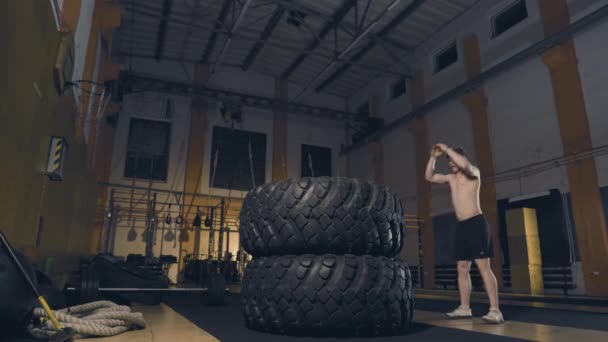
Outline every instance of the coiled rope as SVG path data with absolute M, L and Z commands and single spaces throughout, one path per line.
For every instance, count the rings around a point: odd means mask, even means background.
M 106 337 L 118 335 L 132 329 L 138 329 L 147 327 L 142 313 L 136 312 L 132 312 L 128 306 L 121 306 L 109 301 L 99 301 L 91 303 L 75 306 L 53 312 L 64 327 L 72 328 L 76 333 L 75 338 L 100 337 Z M 33 312 L 34 318 L 34 322 L 41 322 L 37 324 L 31 323 L 28 327 L 28 331 L 33 337 L 41 339 L 47 339 L 56 332 L 55 328 L 42 308 L 35 308 Z

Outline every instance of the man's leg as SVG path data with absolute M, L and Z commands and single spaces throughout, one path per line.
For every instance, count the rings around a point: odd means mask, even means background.
M 457 261 L 458 283 L 458 287 L 460 295 L 461 305 L 453 311 L 446 314 L 449 318 L 472 318 L 472 313 L 470 307 L 471 282 L 470 275 L 470 271 L 471 261 Z
M 484 259 L 476 259 L 475 262 L 478 268 L 484 284 L 490 303 L 490 308 L 499 310 L 498 294 L 497 285 L 497 281 L 493 272 L 490 266 L 490 261 L 489 257 Z
M 458 287 L 460 295 L 461 308 L 466 309 L 470 309 L 470 296 L 472 288 L 470 274 L 471 261 L 457 261 L 458 281 Z
M 503 316 L 499 308 L 498 295 L 497 282 L 495 277 L 490 267 L 490 261 L 489 257 L 484 259 L 476 259 L 475 261 L 478 268 L 480 272 L 490 303 L 490 309 L 487 315 L 483 316 L 483 320 L 492 323 L 500 323 L 504 322 Z

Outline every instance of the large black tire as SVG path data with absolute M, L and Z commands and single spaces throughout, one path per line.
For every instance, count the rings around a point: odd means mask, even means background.
M 384 257 L 321 255 L 323 256 L 303 255 L 299 256 L 265 257 L 256 259 L 249 263 L 244 274 L 241 292 L 245 322 L 249 328 L 261 331 L 298 336 L 375 336 L 398 335 L 405 332 L 412 320 L 413 310 L 413 291 L 408 267 L 397 260 Z
M 245 198 L 240 219 L 240 237 L 243 248 L 250 254 L 257 256 L 316 254 L 345 254 L 393 257 L 401 250 L 404 237 L 404 221 L 402 204 L 398 197 L 386 187 L 355 179 L 322 177 L 289 180 L 263 185 L 251 191 Z
M 0 246 L 0 331 L 0 336 L 11 336 L 22 331 L 30 317 L 35 304 L 37 302 L 35 294 L 23 276 L 18 267 L 14 264 L 7 251 L 1 244 Z M 36 277 L 35 270 L 28 258 L 18 251 L 13 249 L 14 253 L 24 269 L 32 281 L 36 282 Z

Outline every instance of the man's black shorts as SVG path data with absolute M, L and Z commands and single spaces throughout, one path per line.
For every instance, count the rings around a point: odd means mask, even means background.
M 457 223 L 455 235 L 454 256 L 457 261 L 472 261 L 476 259 L 493 258 L 493 247 L 491 237 L 491 231 L 488 223 L 483 214 L 478 215 Z

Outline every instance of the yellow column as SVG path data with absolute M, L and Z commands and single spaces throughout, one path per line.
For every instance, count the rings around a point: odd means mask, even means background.
M 113 101 L 108 104 L 105 112 L 102 113 L 101 122 L 94 120 L 91 124 L 89 132 L 89 148 L 87 152 L 87 166 L 92 166 L 94 160 L 94 170 L 97 181 L 106 182 L 109 180 L 114 141 L 115 128 L 107 123 L 106 119 L 108 115 L 115 115 L 120 109 L 119 104 Z M 108 192 L 106 187 L 100 187 L 97 193 L 97 201 L 96 210 L 89 242 L 89 250 L 93 255 L 101 250 L 101 238 L 105 223 L 107 199 Z M 120 9 L 118 6 L 103 2 L 97 2 L 94 14 L 94 23 L 98 25 L 99 29 L 110 43 L 112 29 L 117 28 L 120 24 Z M 102 57 L 100 63 L 98 77 L 95 82 L 102 83 L 107 80 L 117 80 L 121 65 L 112 63 L 109 56 L 102 51 Z M 93 64 L 95 60 L 96 49 L 93 55 Z M 99 125 L 99 133 L 94 129 Z M 92 46 L 90 42 L 88 50 Z M 87 53 L 87 59 L 89 54 L 90 50 Z
M 461 100 L 470 113 L 472 126 L 473 138 L 477 163 L 483 178 L 494 176 L 494 169 L 492 148 L 489 127 L 487 105 L 487 100 L 484 87 L 481 86 L 462 96 Z M 491 259 L 491 267 L 496 276 L 499 289 L 503 289 L 502 260 L 502 252 L 500 240 L 497 202 L 496 197 L 496 186 L 494 182 L 483 182 L 480 192 L 480 202 L 482 210 L 492 229 L 492 241 L 494 249 L 494 258 Z M 471 34 L 463 40 L 465 67 L 468 79 L 475 77 L 481 72 L 481 59 L 478 39 L 476 35 Z
M 588 158 L 572 163 L 566 164 L 570 192 L 572 200 L 572 208 L 586 291 L 586 295 L 599 296 L 608 296 L 608 240 L 605 217 L 600 196 L 597 172 L 594 158 Z M 551 78 L 557 117 L 565 156 L 590 150 L 592 146 L 590 131 L 574 43 L 570 39 L 544 52 L 542 59 L 549 69 Z M 566 0 L 543 0 L 539 2 L 545 35 L 555 33 L 569 24 L 569 14 Z
M 432 205 L 431 184 L 425 178 L 425 170 L 430 153 L 430 149 L 428 139 L 428 128 L 425 118 L 417 118 L 412 121 L 409 126 L 414 137 L 415 145 L 416 163 L 417 205 L 418 217 L 423 221 L 423 225 L 420 230 L 423 254 L 421 260 L 423 268 L 423 280 L 425 288 L 435 288 L 434 265 L 434 230 L 431 213 Z M 418 71 L 414 79 L 410 81 L 409 88 L 411 102 L 414 109 L 421 107 L 425 101 L 424 88 L 422 72 Z
M 281 103 L 280 107 L 274 110 L 273 127 L 273 143 L 272 166 L 272 182 L 288 178 L 286 165 L 287 163 L 287 124 L 288 84 L 287 80 L 277 79 L 275 81 L 275 99 Z
M 190 127 L 186 162 L 184 188 L 184 192 L 195 194 L 199 192 L 202 183 L 206 181 L 202 178 L 203 174 L 205 146 L 205 136 L 207 129 L 208 102 L 205 97 L 193 95 L 191 101 L 191 108 Z M 182 201 L 184 205 L 184 228 L 190 226 L 196 214 L 196 206 L 200 200 L 193 195 L 184 195 Z M 195 243 L 194 232 L 188 232 L 188 239 L 180 241 L 180 259 L 178 273 L 183 265 L 183 258 L 188 254 L 193 253 Z M 208 65 L 196 64 L 194 72 L 194 84 L 198 86 L 205 85 L 209 77 L 209 69 Z
M 535 209 L 525 208 L 518 208 L 507 211 L 506 216 L 508 240 L 509 244 L 512 285 L 513 292 L 537 295 L 544 295 L 544 290 L 541 252 L 539 239 L 536 213 Z
M 384 159 L 382 138 L 380 137 L 368 144 L 368 153 L 370 153 L 372 157 L 372 162 L 374 182 L 381 184 L 384 183 Z M 371 115 L 372 117 L 381 119 L 383 116 L 383 97 L 379 95 L 375 95 L 372 99 L 371 110 Z

